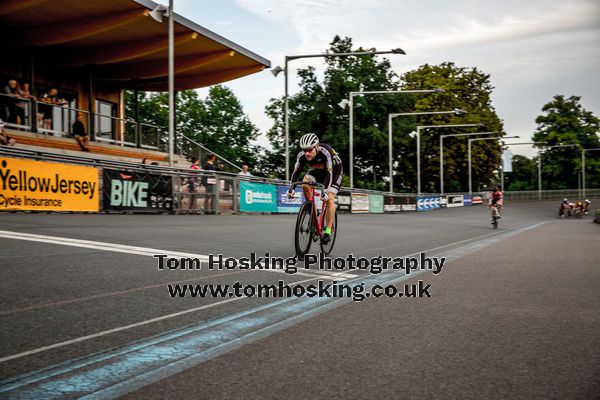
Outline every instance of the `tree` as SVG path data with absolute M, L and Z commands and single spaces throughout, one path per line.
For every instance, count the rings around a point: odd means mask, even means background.
M 470 111 L 466 117 L 434 116 L 419 118 L 398 117 L 393 121 L 394 187 L 400 191 L 416 191 L 416 140 L 409 135 L 417 125 L 443 124 L 467 122 L 485 123 L 487 130 L 501 132 L 502 125 L 491 104 L 490 96 L 492 89 L 488 76 L 475 69 L 460 68 L 449 62 L 436 66 L 425 65 L 398 78 L 387 59 L 379 61 L 376 56 L 367 55 L 356 57 L 326 57 L 327 66 L 322 83 L 317 78 L 315 69 L 311 67 L 299 70 L 300 91 L 289 98 L 290 139 L 290 157 L 293 164 L 299 137 L 306 132 L 316 132 L 322 141 L 332 145 L 340 154 L 344 164 L 345 176 L 343 184 L 348 185 L 349 162 L 348 112 L 337 105 L 343 99 L 347 99 L 350 91 L 445 88 L 448 93 L 376 95 L 354 96 L 354 184 L 358 187 L 386 190 L 388 186 L 388 114 L 402 112 L 462 109 Z M 272 99 L 265 110 L 275 123 L 267 134 L 274 148 L 268 155 L 268 162 L 281 167 L 273 171 L 281 176 L 285 167 L 283 159 L 284 143 L 283 99 Z M 422 138 L 422 171 L 424 191 L 436 191 L 439 174 L 439 147 L 437 139 L 442 131 L 436 130 L 424 134 Z M 487 141 L 474 146 L 474 174 L 476 182 L 487 184 L 494 180 L 499 160 L 499 144 Z M 467 179 L 466 140 L 453 139 L 449 144 L 456 148 L 445 154 L 450 158 L 446 166 L 450 183 L 466 189 Z M 370 50 L 353 47 L 352 39 L 335 36 L 328 52 L 349 52 Z M 466 131 L 448 129 L 442 132 L 446 134 Z
M 599 119 L 580 105 L 581 96 L 572 96 L 567 99 L 562 95 L 555 95 L 553 100 L 543 106 L 542 110 L 543 114 L 537 117 L 535 121 L 538 125 L 533 137 L 534 142 L 539 143 L 538 147 L 542 149 L 542 169 L 543 187 L 547 189 L 565 189 L 578 187 L 578 180 L 581 169 L 581 148 L 595 148 L 600 147 L 599 130 Z M 586 157 L 586 187 L 600 187 L 600 158 L 596 152 L 587 152 Z M 577 145 L 577 147 L 552 148 L 544 150 L 544 146 Z
M 512 166 L 513 172 L 505 173 L 505 189 L 511 191 L 520 191 L 537 189 L 538 180 L 537 179 L 537 163 L 534 159 L 530 159 L 521 155 L 514 155 L 512 158 Z
M 292 168 L 298 151 L 297 142 L 304 133 L 311 132 L 317 133 L 321 141 L 331 144 L 341 155 L 345 171 L 343 184 L 348 185 L 349 148 L 348 125 L 348 109 L 343 109 L 338 105 L 342 99 L 347 99 L 350 91 L 368 90 L 396 90 L 399 86 L 398 78 L 387 59 L 379 60 L 375 55 L 366 55 L 355 57 L 335 57 L 325 58 L 327 66 L 322 83 L 320 82 L 313 67 L 304 68 L 297 71 L 300 78 L 300 91 L 289 97 L 290 168 Z M 387 114 L 411 107 L 413 101 L 411 96 L 404 95 L 375 95 L 363 98 L 355 97 L 354 114 L 354 123 L 355 186 L 369 188 L 383 189 L 386 185 L 382 178 L 387 175 Z M 265 164 L 278 167 L 271 168 L 270 173 L 282 177 L 285 169 L 284 154 L 285 143 L 283 113 L 283 99 L 271 99 L 266 108 L 266 113 L 275 122 L 267 135 L 274 149 L 267 154 Z M 353 48 L 352 39 L 335 36 L 330 45 L 330 52 L 344 52 L 367 51 L 372 49 Z M 377 179 L 373 182 L 373 169 Z
M 251 141 L 257 138 L 258 130 L 252 123 L 244 111 L 239 101 L 230 89 L 221 85 L 217 85 L 210 88 L 207 98 L 202 100 L 194 89 L 178 92 L 176 100 L 176 132 L 191 139 L 230 161 L 238 165 L 245 163 L 255 165 L 261 150 L 258 146 L 251 145 Z M 168 122 L 168 97 L 166 93 L 140 93 L 138 100 L 140 112 L 140 121 L 159 126 L 165 130 Z M 126 115 L 133 118 L 135 106 L 133 92 L 126 92 Z M 188 156 L 197 156 L 199 148 L 180 138 L 178 141 Z
M 427 192 L 436 192 L 439 188 L 439 135 L 446 135 L 482 131 L 499 132 L 493 136 L 502 136 L 503 125 L 491 103 L 492 86 L 488 75 L 475 68 L 459 67 L 449 61 L 435 66 L 426 64 L 402 76 L 402 89 L 427 89 L 441 87 L 447 92 L 434 95 L 423 95 L 416 98 L 415 111 L 443 111 L 457 108 L 466 110 L 467 114 L 462 117 L 451 115 L 426 115 L 415 118 L 404 118 L 400 121 L 394 121 L 394 131 L 398 133 L 398 157 L 395 161 L 401 164 L 399 170 L 405 173 L 395 178 L 398 186 L 414 187 L 416 178 L 416 141 L 409 136 L 415 125 L 464 124 L 474 123 L 483 125 L 477 128 L 441 128 L 421 131 L 421 159 L 422 191 Z M 449 137 L 444 142 L 444 169 L 445 187 L 450 191 L 465 191 L 468 187 L 468 178 L 467 137 Z M 472 142 L 472 180 L 474 189 L 479 189 L 499 181 L 498 174 L 501 152 L 499 141 L 483 140 Z

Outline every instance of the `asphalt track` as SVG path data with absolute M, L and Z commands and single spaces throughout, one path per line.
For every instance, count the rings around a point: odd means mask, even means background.
M 401 257 L 427 250 L 427 254 L 448 258 L 441 273 L 404 274 L 401 270 L 376 275 L 356 270 L 335 274 L 314 269 L 294 274 L 270 271 L 159 271 L 153 254 L 160 250 L 175 256 L 219 254 L 234 258 L 247 257 L 252 253 L 291 256 L 294 216 L 195 216 L 0 214 L 0 398 L 103 398 L 158 399 L 281 398 L 588 399 L 600 398 L 600 227 L 588 216 L 581 220 L 555 218 L 556 203 L 508 204 L 498 230 L 491 229 L 487 210 L 481 206 L 394 215 L 340 215 L 340 230 L 333 256 Z M 431 298 L 369 298 L 359 303 L 348 299 L 169 298 L 167 283 L 223 283 L 265 284 L 280 281 L 309 284 L 318 280 L 402 286 L 422 280 L 431 286 Z

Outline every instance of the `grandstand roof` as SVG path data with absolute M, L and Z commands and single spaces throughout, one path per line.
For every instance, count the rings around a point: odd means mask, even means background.
M 2 0 L 0 4 L 0 32 L 3 38 L 3 47 L 8 47 L 10 52 L 35 54 L 36 62 L 50 68 L 70 68 L 77 69 L 92 65 L 94 79 L 113 82 L 121 88 L 133 88 L 136 83 L 139 90 L 167 91 L 167 73 L 168 25 L 166 17 L 161 23 L 151 17 L 150 13 L 158 4 L 149 0 L 89 0 L 77 2 L 70 0 Z M 211 31 L 175 13 L 175 90 L 195 88 L 221 83 L 260 71 L 270 66 L 270 61 Z

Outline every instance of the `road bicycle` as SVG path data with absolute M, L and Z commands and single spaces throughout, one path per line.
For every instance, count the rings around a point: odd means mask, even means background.
M 497 204 L 493 204 L 490 206 L 491 210 L 492 223 L 493 229 L 497 229 L 498 227 L 498 220 L 501 216 L 500 211 L 500 206 Z
M 330 254 L 334 246 L 338 230 L 337 209 L 334 214 L 333 223 L 331 229 L 331 240 L 325 244 L 320 240 L 323 236 L 326 224 L 326 220 L 327 206 L 326 202 L 322 202 L 321 212 L 318 210 L 314 199 L 318 194 L 316 189 L 325 190 L 324 186 L 318 183 L 304 182 L 295 182 L 292 186 L 292 190 L 299 186 L 306 185 L 311 187 L 309 195 L 298 214 L 295 229 L 295 249 L 297 257 L 302 260 L 309 250 L 313 242 L 319 241 L 321 250 L 324 255 Z

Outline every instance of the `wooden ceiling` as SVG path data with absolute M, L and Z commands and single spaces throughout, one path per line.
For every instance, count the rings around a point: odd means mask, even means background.
M 168 19 L 164 18 L 162 23 L 153 19 L 149 13 L 158 5 L 150 0 L 87 0 L 78 2 L 70 0 L 1 0 L 0 5 L 0 34 L 11 39 L 3 42 L 4 51 L 34 55 L 36 64 L 43 67 L 73 69 L 92 68 L 94 79 L 112 82 L 121 88 L 133 88 L 135 84 L 141 90 L 166 91 L 167 85 Z M 175 88 L 179 90 L 202 87 L 227 81 L 257 72 L 270 67 L 270 61 L 176 14 L 175 19 Z

